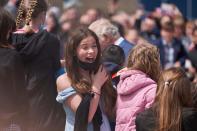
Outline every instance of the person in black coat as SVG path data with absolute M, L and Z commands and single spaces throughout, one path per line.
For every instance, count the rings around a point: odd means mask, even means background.
M 26 88 L 28 95 L 28 101 L 30 105 L 28 112 L 28 118 L 29 122 L 28 127 L 28 131 L 59 131 L 64 130 L 65 117 L 64 112 L 60 104 L 56 102 L 57 91 L 56 90 L 56 79 L 55 77 L 56 73 L 60 68 L 60 57 L 59 48 L 60 44 L 57 38 L 45 30 L 42 29 L 45 19 L 47 8 L 47 3 L 43 0 L 25 0 L 21 2 L 21 6 L 25 6 L 22 8 L 25 9 L 27 13 L 24 21 L 21 21 L 23 15 L 19 14 L 22 13 L 26 13 L 19 7 L 19 13 L 18 17 L 17 22 L 18 27 L 25 23 L 24 27 L 17 30 L 12 36 L 13 44 L 22 57 L 23 61 L 25 65 L 25 71 L 27 84 Z M 33 10 L 33 12 L 30 11 Z
M 0 8 L 0 31 L 1 29 L 0 38 L 0 129 L 1 131 L 10 130 L 25 130 L 23 125 L 25 125 L 25 121 L 24 120 L 26 115 L 25 113 L 25 109 L 27 106 L 27 102 L 25 86 L 25 81 L 24 66 L 22 62 L 21 58 L 17 51 L 14 50 L 14 49 L 9 42 L 10 34 L 11 31 L 15 29 L 15 23 L 13 19 L 10 14 L 6 11 L 4 9 Z
M 191 88 L 191 84 L 184 71 L 180 68 L 171 68 L 169 69 L 164 71 L 159 81 L 154 104 L 151 108 L 139 114 L 138 115 L 136 119 L 136 131 L 196 131 L 197 129 L 196 120 L 197 122 L 197 111 L 196 109 L 192 107 Z

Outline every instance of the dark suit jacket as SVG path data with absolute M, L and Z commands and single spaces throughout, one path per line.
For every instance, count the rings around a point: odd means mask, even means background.
M 178 61 L 181 63 L 181 66 L 184 66 L 186 58 L 187 58 L 187 53 L 184 48 L 184 47 L 181 42 L 182 41 L 180 41 L 176 39 L 174 39 L 172 43 L 172 47 L 174 50 L 174 63 Z M 159 49 L 160 53 L 160 58 L 162 66 L 164 66 L 165 62 L 164 64 L 165 60 L 165 55 L 166 57 L 165 52 L 164 44 L 162 40 L 163 39 L 160 39 L 154 43 Z
M 127 58 L 131 49 L 134 47 L 134 44 L 131 43 L 124 39 L 119 45 L 123 50 L 125 55 L 125 58 Z

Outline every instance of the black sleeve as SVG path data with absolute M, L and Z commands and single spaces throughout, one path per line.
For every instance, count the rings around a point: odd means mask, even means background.
M 137 115 L 135 122 L 136 126 L 136 131 L 144 131 L 140 128 L 142 127 L 141 120 L 141 115 Z
M 182 124 L 183 124 L 184 131 L 197 131 L 197 123 L 196 125 L 197 121 L 197 111 L 189 110 L 190 111 L 185 111 L 183 114 L 183 120 Z
M 89 93 L 85 95 L 82 99 L 82 100 L 77 109 L 76 112 L 75 118 L 74 131 L 78 131 L 82 130 L 87 129 L 88 122 L 88 118 L 89 112 L 90 102 L 92 98 L 91 94 Z
M 22 60 L 19 54 L 18 55 L 17 51 L 13 58 L 13 75 L 12 77 L 14 89 L 16 90 L 16 94 L 17 98 L 16 98 L 19 105 L 17 106 L 26 105 L 27 103 L 27 95 L 25 87 L 25 75 L 24 66 L 22 62 Z
M 152 109 L 150 108 L 138 114 L 135 121 L 136 127 L 136 131 L 154 131 L 155 129 L 156 122 L 154 113 Z
M 52 51 L 51 53 L 53 61 L 53 66 L 55 73 L 61 68 L 60 59 L 60 42 L 56 37 L 51 35 L 51 41 L 49 41 L 53 43 L 51 43 L 52 47 L 51 49 Z

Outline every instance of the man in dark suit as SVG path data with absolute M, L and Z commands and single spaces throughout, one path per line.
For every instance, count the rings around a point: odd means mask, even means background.
M 155 45 L 159 48 L 160 52 L 160 57 L 161 63 L 164 69 L 169 68 L 174 66 L 178 67 L 182 66 L 183 67 L 185 63 L 185 59 L 187 58 L 187 54 L 185 50 L 183 45 L 182 45 L 181 41 L 178 40 L 174 38 L 173 33 L 174 35 L 174 26 L 172 22 L 167 22 L 162 26 L 161 33 L 161 37 L 157 42 L 156 40 Z

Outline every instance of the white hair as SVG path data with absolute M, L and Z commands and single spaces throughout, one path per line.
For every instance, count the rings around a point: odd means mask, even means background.
M 99 38 L 104 35 L 110 37 L 114 39 L 116 39 L 120 37 L 120 34 L 117 27 L 110 22 L 109 20 L 102 18 L 100 19 L 99 19 L 93 22 L 89 27 L 89 29 L 96 33 L 96 34 Z

